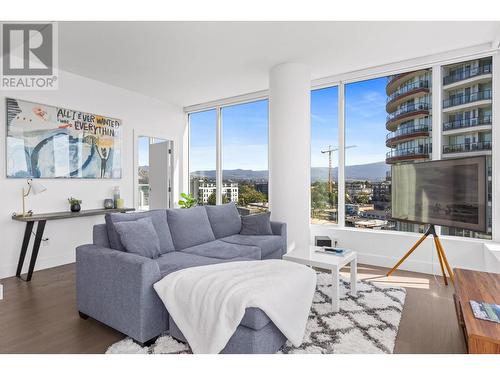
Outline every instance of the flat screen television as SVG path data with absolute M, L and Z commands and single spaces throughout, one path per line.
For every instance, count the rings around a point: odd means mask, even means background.
M 471 157 L 407 164 L 392 165 L 392 218 L 401 221 L 423 224 L 431 224 L 466 229 L 481 232 L 486 232 L 487 183 L 486 162 L 486 156 Z

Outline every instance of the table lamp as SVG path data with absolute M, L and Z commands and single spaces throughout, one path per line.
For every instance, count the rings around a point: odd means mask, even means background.
M 22 216 L 28 216 L 25 209 L 25 202 L 26 198 L 32 191 L 34 195 L 36 195 L 45 191 L 46 189 L 47 188 L 40 183 L 32 179 L 28 179 L 27 181 L 28 187 L 29 185 L 27 192 L 23 186 L 22 193 L 22 208 L 23 206 Z

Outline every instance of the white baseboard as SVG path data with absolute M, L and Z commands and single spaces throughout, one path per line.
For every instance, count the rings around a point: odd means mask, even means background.
M 404 270 L 428 274 L 440 275 L 441 273 L 440 266 L 438 262 L 434 263 L 416 260 L 409 258 L 398 267 L 399 269 Z M 358 263 L 361 263 L 369 265 L 373 265 L 382 267 L 391 268 L 398 262 L 400 258 L 385 256 L 369 253 L 358 252 Z

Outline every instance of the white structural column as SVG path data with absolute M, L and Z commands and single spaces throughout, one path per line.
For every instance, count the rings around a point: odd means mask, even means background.
M 296 63 L 286 63 L 275 66 L 270 73 L 269 108 L 269 201 L 273 220 L 287 222 L 288 246 L 288 251 L 296 250 L 308 252 L 310 241 L 310 96 L 311 84 L 310 71 L 307 66 Z

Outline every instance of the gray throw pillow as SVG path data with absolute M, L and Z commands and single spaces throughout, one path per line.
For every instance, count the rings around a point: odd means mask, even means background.
M 127 252 L 153 259 L 157 258 L 161 255 L 160 250 L 160 241 L 150 217 L 143 218 L 133 221 L 128 221 L 118 222 L 114 224 L 115 228 L 119 235 L 121 241 Z
M 110 247 L 115 250 L 126 251 L 125 247 L 123 245 L 115 228 L 115 223 L 127 221 L 135 221 L 147 217 L 151 218 L 152 222 L 160 241 L 160 252 L 164 254 L 171 251 L 174 251 L 174 247 L 167 219 L 167 213 L 165 209 L 159 209 L 142 212 L 124 213 L 116 213 L 106 214 L 105 218 Z
M 272 235 L 273 233 L 271 228 L 270 219 L 271 212 L 267 212 L 263 213 L 243 216 L 241 218 L 242 227 L 240 233 L 240 234 L 245 235 Z

